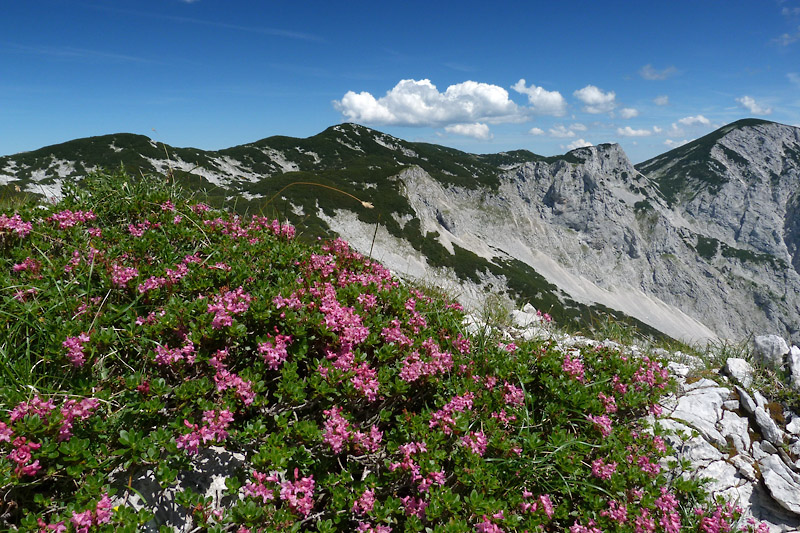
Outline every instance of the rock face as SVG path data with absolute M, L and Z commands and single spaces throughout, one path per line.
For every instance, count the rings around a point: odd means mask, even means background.
M 397 176 L 424 234 L 435 233 L 440 243 L 452 252 L 456 245 L 490 261 L 513 259 L 526 263 L 575 301 L 600 304 L 624 312 L 672 336 L 690 342 L 717 338 L 738 339 L 754 331 L 773 331 L 787 337 L 797 335 L 800 322 L 800 275 L 794 265 L 800 265 L 800 230 L 791 232 L 786 228 L 800 226 L 800 209 L 793 211 L 788 204 L 800 193 L 800 129 L 771 123 L 749 122 L 724 128 L 686 148 L 634 167 L 617 144 L 575 149 L 569 160 L 525 162 L 505 172 L 496 191 L 444 185 L 419 168 L 406 170 Z M 374 228 L 333 217 L 328 220 L 333 228 L 355 242 L 371 242 Z M 396 242 L 373 248 L 373 256 L 386 260 L 394 271 L 405 272 L 403 261 L 390 262 Z

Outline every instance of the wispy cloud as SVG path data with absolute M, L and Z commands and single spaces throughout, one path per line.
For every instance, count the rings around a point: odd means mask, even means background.
M 21 52 L 52 57 L 58 59 L 78 61 L 96 61 L 126 63 L 155 63 L 152 60 L 141 57 L 104 51 L 81 48 L 66 46 L 33 46 L 17 44 L 11 44 L 11 47 Z
M 658 95 L 653 101 L 656 105 L 661 106 L 665 106 L 669 104 L 669 96 L 667 95 Z
M 239 25 L 216 21 L 188 17 L 168 15 L 163 14 L 95 5 L 94 9 L 128 15 L 189 24 L 233 30 L 238 31 L 307 41 L 324 42 L 323 38 L 317 35 L 277 28 Z
M 789 33 L 788 32 L 781 35 L 777 38 L 773 41 L 782 46 L 788 46 L 794 43 L 800 39 L 800 26 L 798 26 L 796 31 Z
M 660 70 L 655 69 L 651 64 L 645 64 L 639 71 L 639 75 L 646 80 L 664 80 L 678 73 L 677 67 L 670 66 Z

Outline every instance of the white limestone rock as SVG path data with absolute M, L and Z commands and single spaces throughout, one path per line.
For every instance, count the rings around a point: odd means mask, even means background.
M 177 532 L 188 532 L 194 530 L 191 513 L 176 503 L 176 495 L 187 488 L 211 500 L 213 508 L 222 508 L 231 501 L 230 497 L 223 497 L 226 487 L 225 480 L 245 464 L 245 455 L 238 453 L 233 453 L 221 447 L 213 446 L 200 450 L 192 460 L 192 470 L 179 472 L 177 483 L 162 489 L 152 468 L 130 474 L 121 471 L 112 474 L 112 485 L 117 487 L 118 491 L 112 498 L 112 505 L 127 505 L 138 511 L 145 507 L 156 515 L 145 526 L 143 531 L 156 533 L 163 525 Z
M 783 444 L 783 433 L 771 416 L 767 413 L 765 409 L 759 406 L 755 409 L 754 414 L 755 420 L 764 438 L 770 443 L 779 447 Z
M 685 387 L 690 391 L 678 398 L 677 407 L 668 414 L 669 418 L 683 422 L 695 429 L 707 440 L 721 447 L 727 446 L 726 440 L 716 428 L 716 424 L 722 417 L 722 405 L 730 394 L 730 389 L 718 387 L 716 383 L 710 380 L 704 379 Z
M 784 355 L 789 354 L 789 347 L 784 339 L 777 335 L 764 335 L 762 336 L 756 336 L 753 341 L 754 345 L 754 355 L 764 364 L 776 368 L 783 366 Z
M 737 358 L 728 358 L 722 372 L 734 379 L 744 388 L 749 388 L 753 382 L 754 369 L 745 359 Z
M 770 455 L 759 460 L 759 465 L 765 485 L 776 502 L 785 509 L 797 515 L 800 515 L 800 475 L 794 473 L 789 468 L 777 455 Z
M 791 387 L 800 392 L 800 348 L 793 345 L 790 350 L 788 358 L 788 362 L 790 375 L 790 383 Z
M 740 403 L 745 412 L 749 414 L 754 414 L 755 410 L 758 405 L 753 399 L 751 395 L 744 389 L 736 385 L 735 390 L 739 398 Z
M 724 438 L 731 440 L 736 450 L 739 454 L 746 453 L 750 448 L 751 443 L 748 431 L 749 427 L 748 420 L 739 416 L 735 413 L 731 411 L 724 411 L 722 419 L 718 422 L 717 427 Z

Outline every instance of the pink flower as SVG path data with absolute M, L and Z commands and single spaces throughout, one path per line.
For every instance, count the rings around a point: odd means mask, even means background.
M 19 214 L 15 214 L 10 218 L 4 214 L 0 214 L 0 236 L 4 231 L 16 233 L 19 237 L 25 237 L 32 231 L 32 224 L 29 222 L 23 222 Z
M 287 347 L 292 341 L 292 337 L 287 335 L 282 335 L 278 334 L 271 340 L 258 344 L 258 352 L 260 353 L 270 369 L 277 370 L 288 357 Z
M 128 282 L 138 276 L 138 270 L 133 267 L 123 267 L 115 263 L 111 268 L 112 269 L 111 276 L 112 284 L 121 288 L 125 288 Z
M 503 533 L 503 530 L 498 526 L 490 521 L 486 515 L 483 514 L 482 521 L 475 526 L 476 532 L 481 533 Z
M 562 366 L 562 370 L 573 378 L 582 383 L 584 382 L 584 365 L 577 357 L 574 360 L 569 353 L 565 355 Z
M 612 430 L 612 423 L 607 415 L 597 416 L 592 415 L 588 415 L 586 418 L 594 424 L 595 428 L 599 430 L 604 437 L 606 437 L 611 434 Z
M 607 464 L 601 459 L 597 459 L 592 462 L 592 475 L 600 479 L 605 480 L 609 480 L 616 470 L 618 465 L 615 461 Z
M 462 437 L 462 443 L 465 447 L 469 448 L 471 452 L 479 456 L 483 456 L 486 450 L 488 444 L 488 440 L 483 432 L 479 431 L 480 432 L 471 432 Z
M 70 520 L 75 527 L 77 532 L 82 533 L 87 533 L 93 524 L 92 515 L 92 510 L 86 510 L 80 513 L 73 511 L 72 517 Z
M 628 520 L 627 510 L 627 506 L 619 504 L 618 502 L 612 500 L 608 502 L 609 510 L 605 510 L 601 512 L 601 516 L 607 516 L 612 520 L 620 524 L 624 524 Z
M 306 477 L 299 479 L 298 469 L 295 469 L 295 482 L 285 481 L 281 484 L 280 496 L 281 500 L 287 501 L 291 510 L 300 514 L 305 517 L 310 513 L 313 506 L 313 495 L 315 487 L 315 482 L 312 476 Z
M 372 511 L 374 506 L 375 502 L 374 490 L 370 489 L 366 489 L 362 494 L 354 503 L 352 507 L 352 512 L 359 514 L 366 514 Z
M 518 407 L 524 404 L 525 396 L 524 391 L 510 383 L 504 381 L 504 388 L 505 392 L 504 396 L 504 400 L 506 404 L 512 407 Z
M 204 412 L 202 427 L 195 424 L 191 424 L 188 420 L 184 420 L 184 425 L 192 430 L 189 433 L 181 435 L 176 438 L 177 447 L 185 449 L 190 454 L 197 454 L 200 443 L 205 443 L 211 441 L 223 441 L 228 437 L 227 428 L 233 420 L 233 414 L 226 409 L 219 412 L 212 410 Z
M 330 446 L 335 453 L 340 453 L 348 442 L 350 438 L 351 434 L 349 430 L 349 422 L 341 415 L 342 409 L 335 406 L 330 409 L 323 412 L 328 418 L 324 423 L 323 441 Z
M 64 341 L 62 342 L 62 346 L 68 350 L 67 357 L 75 367 L 82 367 L 85 362 L 85 355 L 83 351 L 83 345 L 90 341 L 88 334 L 84 332 L 75 337 L 69 337 Z
M 266 487 L 265 482 L 278 483 L 278 478 L 274 475 L 268 475 L 254 470 L 252 476 L 255 481 L 247 483 L 244 488 L 244 495 L 256 498 L 261 498 L 263 503 L 274 500 L 274 491 Z
M 0 422 L 0 442 L 11 442 L 11 438 L 13 435 L 13 430 L 7 426 L 4 422 Z

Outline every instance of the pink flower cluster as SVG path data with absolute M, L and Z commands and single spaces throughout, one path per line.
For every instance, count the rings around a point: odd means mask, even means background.
M 392 327 L 382 328 L 381 335 L 387 343 L 394 343 L 400 346 L 409 346 L 413 345 L 413 341 L 401 331 L 401 320 L 395 319 L 390 322 Z
M 214 295 L 212 303 L 208 304 L 207 312 L 215 314 L 211 325 L 215 329 L 221 329 L 222 327 L 232 325 L 232 315 L 242 314 L 248 310 L 252 298 L 241 286 L 232 291 L 228 291 L 221 295 Z
M 576 520 L 573 524 L 569 529 L 569 533 L 602 533 L 604 532 L 595 525 L 597 525 L 595 521 L 590 519 L 587 526 L 583 526 Z
M 70 521 L 75 527 L 76 533 L 88 533 L 92 526 L 97 526 L 109 523 L 113 514 L 112 503 L 107 493 L 105 492 L 96 505 L 94 510 L 88 509 L 79 513 L 74 510 Z M 40 528 L 43 526 L 43 522 L 39 521 Z
M 350 430 L 350 422 L 342 416 L 342 408 L 335 406 L 330 409 L 322 412 L 327 418 L 324 425 L 323 438 L 323 442 L 329 445 L 334 452 L 338 454 L 342 452 L 348 444 L 352 444 L 356 451 L 374 453 L 379 451 L 383 435 L 376 424 L 372 426 L 369 433 L 364 433 L 359 430 L 353 431 Z
M 579 358 L 579 354 L 574 354 L 566 353 L 562 365 L 562 370 L 573 378 L 582 383 L 584 382 L 584 366 L 582 362 Z M 572 355 L 577 355 L 573 360 Z
M 504 381 L 504 400 L 508 406 L 514 407 L 518 407 L 523 405 L 525 400 L 525 395 L 522 389 L 517 387 L 510 383 Z
M 32 230 L 32 224 L 29 222 L 23 222 L 19 214 L 14 214 L 11 218 L 4 214 L 0 214 L 0 234 L 1 236 L 3 231 L 14 232 L 20 237 L 26 237 Z
M 356 345 L 364 342 L 369 334 L 369 329 L 363 326 L 361 317 L 354 308 L 342 306 L 338 300 L 334 287 L 327 283 L 322 286 L 322 290 L 318 287 L 312 288 L 312 294 L 321 298 L 319 309 L 325 316 L 325 325 L 333 332 L 338 334 L 341 343 Z
M 62 346 L 67 349 L 67 357 L 75 367 L 82 367 L 85 362 L 84 344 L 88 343 L 90 340 L 90 336 L 84 332 L 75 337 L 69 337 L 64 341 L 62 342 Z
M 406 356 L 402 363 L 402 367 L 399 375 L 402 380 L 411 383 L 424 376 L 433 376 L 437 374 L 443 374 L 451 370 L 453 366 L 452 356 L 449 352 L 443 351 L 440 348 L 432 338 L 428 338 L 422 345 L 425 350 L 428 361 L 424 361 L 417 350 Z
M 475 525 L 476 532 L 481 533 L 504 533 L 504 530 L 494 523 L 490 521 L 486 514 L 482 516 L 482 521 Z M 502 511 L 493 516 L 493 518 L 502 518 Z
M 216 355 L 209 360 L 209 364 L 216 370 L 214 377 L 218 393 L 231 388 L 235 389 L 237 395 L 245 405 L 251 405 L 255 398 L 255 394 L 252 389 L 252 382 L 244 380 L 236 374 L 229 371 L 223 361 L 227 355 L 227 350 L 219 350 Z
M 597 430 L 605 437 L 609 436 L 612 431 L 612 422 L 608 416 L 606 415 L 597 416 L 593 415 L 587 415 L 587 419 L 592 422 Z
M 413 441 L 399 446 L 398 451 L 402 454 L 403 458 L 400 462 L 396 462 L 390 463 L 389 468 L 390 472 L 399 469 L 411 472 L 412 480 L 417 481 L 424 478 L 423 477 L 420 472 L 420 466 L 413 461 L 412 456 L 421 453 L 427 452 L 427 445 L 423 442 L 413 442 Z
M 190 454 L 196 454 L 202 441 L 203 444 L 212 441 L 223 441 L 228 437 L 227 428 L 233 420 L 233 414 L 227 410 L 222 410 L 218 412 L 213 410 L 203 412 L 203 423 L 202 427 L 184 420 L 184 425 L 192 430 L 189 433 L 181 435 L 176 438 L 177 447 L 185 449 Z
M 483 431 L 477 432 L 470 432 L 462 437 L 462 444 L 469 449 L 473 453 L 479 456 L 483 456 L 486 450 L 489 441 Z
M 423 499 L 411 496 L 406 496 L 401 498 L 401 502 L 403 503 L 405 514 L 408 516 L 415 516 L 421 519 L 425 520 L 425 511 L 428 505 Z
M 129 281 L 139 276 L 139 274 L 137 269 L 133 267 L 125 267 L 114 263 L 111 267 L 111 280 L 113 285 L 120 288 L 125 288 Z
M 600 399 L 604 406 L 605 412 L 609 414 L 617 412 L 617 408 L 616 399 L 613 395 L 609 396 L 601 392 L 598 394 L 598 398 Z
M 601 516 L 604 516 L 619 524 L 623 524 L 627 522 L 628 518 L 628 511 L 627 506 L 618 502 L 610 499 L 608 502 L 609 509 L 600 512 Z
M 608 480 L 616 471 L 618 464 L 615 462 L 605 463 L 603 459 L 599 458 L 592 462 L 591 466 L 592 470 L 592 475 L 602 480 Z
M 166 346 L 160 345 L 155 348 L 156 355 L 155 358 L 155 362 L 160 365 L 171 365 L 182 360 L 186 360 L 189 365 L 193 365 L 196 359 L 196 348 L 194 344 L 186 338 L 186 343 L 183 347 L 177 348 L 170 348 Z
M 533 513 L 540 509 L 539 505 L 541 505 L 541 509 L 548 518 L 552 518 L 555 512 L 554 506 L 548 494 L 543 494 L 539 496 L 537 500 L 527 501 L 533 499 L 533 494 L 526 489 L 524 489 L 522 495 L 524 501 L 520 504 L 520 508 L 523 513 Z
M 288 357 L 287 347 L 292 341 L 292 336 L 277 334 L 273 339 L 259 344 L 257 348 L 262 357 L 270 369 L 277 370 Z
M 87 211 L 75 211 L 65 210 L 48 217 L 48 219 L 58 223 L 60 229 L 66 229 L 74 226 L 74 225 L 96 219 L 95 215 L 91 210 Z
M 474 397 L 474 393 L 468 392 L 461 396 L 455 396 L 444 406 L 439 410 L 432 414 L 429 426 L 432 429 L 438 426 L 447 435 L 452 434 L 455 427 L 455 420 L 452 416 L 456 413 L 467 411 L 472 409 Z
M 374 490 L 370 489 L 366 489 L 359 498 L 356 499 L 352 507 L 351 511 L 357 514 L 363 515 L 372 512 L 375 502 Z
M 27 476 L 34 476 L 40 471 L 41 467 L 38 459 L 32 462 L 32 451 L 40 448 L 42 444 L 28 441 L 26 437 L 20 436 L 13 441 L 14 448 L 7 456 L 12 462 L 17 463 L 13 473 L 18 477 Z
M 41 264 L 36 260 L 28 257 L 21 263 L 13 265 L 12 270 L 15 272 L 27 271 L 34 275 L 38 274 L 41 268 Z
M 157 227 L 160 225 L 151 223 L 149 220 L 145 220 L 136 224 L 128 224 L 128 232 L 133 236 L 139 238 L 143 236 L 146 230 L 147 230 L 154 226 Z
M 55 408 L 55 403 L 51 400 L 42 400 L 37 394 L 30 400 L 26 402 L 21 402 L 10 411 L 10 421 L 13 423 L 24 418 L 25 416 L 30 414 L 38 416 L 45 424 L 49 415 Z
M 313 507 L 313 501 L 315 482 L 312 476 L 299 478 L 299 469 L 294 469 L 295 481 L 285 481 L 281 482 L 275 472 L 268 475 L 257 471 L 252 474 L 254 481 L 247 483 L 244 488 L 244 495 L 256 498 L 261 498 L 262 502 L 266 503 L 275 499 L 274 489 L 269 488 L 265 483 L 271 483 L 280 484 L 280 490 L 279 495 L 281 500 L 287 502 L 292 511 L 305 517 L 310 513 Z
M 89 418 L 99 406 L 100 402 L 97 398 L 86 398 L 78 402 L 72 399 L 65 401 L 60 410 L 62 416 L 62 420 L 57 439 L 59 441 L 68 441 L 72 436 L 73 425 L 75 420 L 85 420 Z
M 189 272 L 187 265 L 191 262 L 199 262 L 194 260 L 196 256 L 186 256 L 183 262 L 176 265 L 175 269 L 166 268 L 165 276 L 152 276 L 138 286 L 138 292 L 142 294 L 166 286 L 170 287 L 181 281 Z
M 660 389 L 664 389 L 669 381 L 669 373 L 667 369 L 661 366 L 659 362 L 644 356 L 644 363 L 635 373 L 632 380 L 636 390 L 643 390 L 645 386 L 651 388 L 656 387 Z
M 336 260 L 334 256 L 329 254 L 324 255 L 316 254 L 311 254 L 310 261 L 312 270 L 319 272 L 324 279 L 329 276 L 336 268 Z

